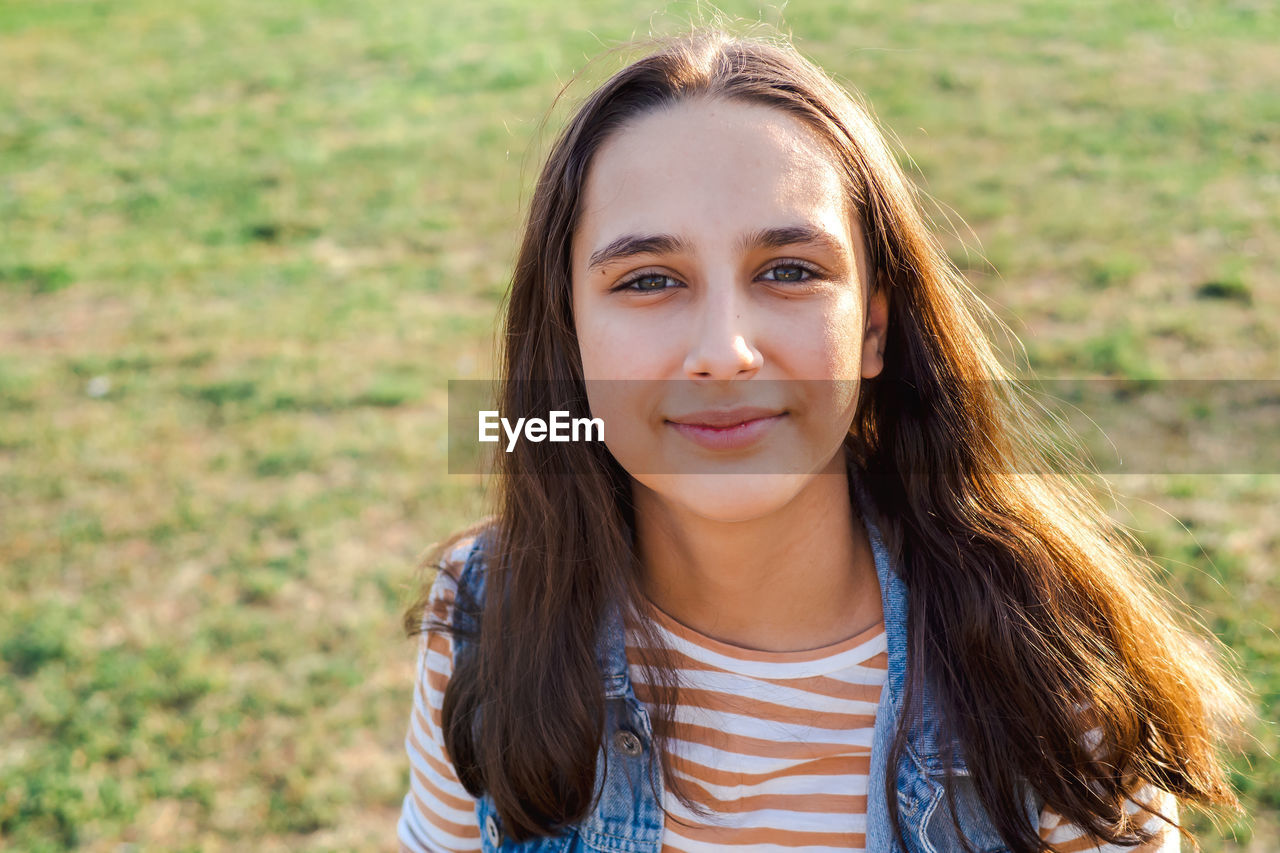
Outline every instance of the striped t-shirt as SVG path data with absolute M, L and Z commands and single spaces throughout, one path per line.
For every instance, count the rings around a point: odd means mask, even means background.
M 687 788 L 696 804 L 714 812 L 702 817 L 688 810 L 670 791 L 665 791 L 664 853 L 704 851 L 732 845 L 756 850 L 794 848 L 852 851 L 864 850 L 867 785 L 877 706 L 888 669 L 884 623 L 879 623 L 840 643 L 809 651 L 779 653 L 750 650 L 714 640 L 681 624 L 659 611 L 655 618 L 679 677 L 678 705 L 668 748 L 674 776 Z M 632 624 L 627 645 L 629 672 L 638 700 L 647 704 L 651 699 L 642 664 L 644 649 Z
M 706 636 L 659 612 L 656 623 L 679 671 L 678 705 L 668 746 L 673 771 L 697 804 L 710 810 L 711 815 L 695 815 L 664 787 L 664 853 L 706 853 L 728 847 L 757 851 L 864 851 L 868 773 L 876 709 L 888 670 L 883 623 L 828 647 L 800 652 L 762 652 L 730 645 Z M 442 698 L 452 670 L 452 643 L 447 633 L 427 630 L 421 637 L 413 708 L 405 742 L 411 766 L 410 789 L 404 799 L 398 829 L 401 851 L 479 851 L 481 834 L 474 813 L 475 802 L 458 781 L 444 749 L 441 724 Z M 1092 844 L 1084 833 L 1046 808 L 1040 818 L 1040 835 L 1062 853 L 1097 851 L 1104 853 L 1173 853 L 1180 850 L 1178 832 L 1151 814 L 1145 826 L 1164 829 L 1149 844 L 1128 848 Z M 635 693 L 643 704 L 650 699 L 642 663 L 645 651 L 629 618 L 626 651 Z M 432 586 L 428 616 L 448 623 L 456 589 L 454 577 L 442 570 Z M 1170 795 L 1145 786 L 1135 797 L 1149 803 L 1155 793 L 1155 809 L 1177 820 L 1176 803 Z M 466 540 L 453 553 L 458 565 L 470 544 Z

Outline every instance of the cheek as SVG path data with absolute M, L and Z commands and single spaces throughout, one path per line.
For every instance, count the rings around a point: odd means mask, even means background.
M 662 356 L 668 349 L 659 330 L 649 328 L 635 316 L 608 310 L 608 306 L 591 306 L 574 317 L 584 376 L 588 379 L 640 379 L 653 377 L 660 368 Z
M 601 320 L 599 313 L 591 303 L 575 297 L 574 314 L 575 332 L 585 379 L 590 379 L 608 375 L 607 370 L 607 361 L 609 357 L 608 339 L 601 328 Z
M 845 317 L 828 325 L 825 340 L 826 352 L 832 377 L 843 379 L 855 379 L 859 377 L 861 366 L 861 328 L 858 321 L 859 317 Z
M 786 360 L 789 366 L 787 373 L 799 374 L 809 378 L 855 379 L 860 375 L 862 314 L 856 300 L 841 297 L 806 316 L 795 318 L 787 335 Z

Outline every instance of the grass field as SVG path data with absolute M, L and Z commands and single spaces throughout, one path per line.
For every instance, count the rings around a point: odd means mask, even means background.
M 563 100 L 539 136 L 537 124 L 566 80 L 602 49 L 650 29 L 670 32 L 695 15 L 692 7 L 597 2 L 207 2 L 9 0 L 0 6 L 0 790 L 0 848 L 28 851 L 391 849 L 408 770 L 403 748 L 415 648 L 399 633 L 419 551 L 479 512 L 482 482 L 445 476 L 445 381 L 490 375 L 492 327 L 538 158 L 567 109 Z M 804 53 L 866 96 L 899 142 L 951 255 L 1019 336 L 1038 375 L 1232 379 L 1280 377 L 1280 11 L 1273 2 L 1007 2 L 871 4 L 816 0 L 786 5 L 784 23 Z M 1280 540 L 1275 521 L 1280 475 L 1169 475 L 1112 476 L 1117 513 L 1166 568 L 1170 585 L 1233 650 L 1267 721 L 1280 717 Z M 1234 766 L 1250 819 L 1217 827 L 1197 817 L 1207 850 L 1280 850 L 1280 734 L 1266 722 Z M 776 8 L 724 2 L 725 13 L 777 22 Z

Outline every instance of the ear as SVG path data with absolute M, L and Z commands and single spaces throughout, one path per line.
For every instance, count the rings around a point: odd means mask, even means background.
M 864 316 L 863 345 L 861 363 L 861 376 L 865 379 L 873 378 L 882 372 L 884 364 L 884 350 L 887 337 L 889 305 L 888 299 L 889 283 L 887 276 L 879 270 L 867 298 Z

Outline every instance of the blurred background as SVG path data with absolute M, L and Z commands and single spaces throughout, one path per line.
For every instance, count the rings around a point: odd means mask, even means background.
M 445 474 L 446 380 L 491 376 L 493 328 L 538 160 L 573 103 L 618 66 L 606 59 L 540 123 L 564 83 L 603 50 L 629 38 L 679 30 L 702 15 L 693 4 L 647 5 L 607 0 L 212 2 L 6 0 L 0 7 L 0 797 L 0 848 L 19 850 L 392 850 L 409 768 L 403 751 L 416 651 L 399 627 L 422 549 L 482 511 L 483 482 Z M 778 7 L 723 0 L 723 13 L 779 25 L 805 54 L 869 100 L 915 182 L 936 201 L 929 211 L 951 256 L 1020 339 L 1038 376 L 1275 379 L 1280 365 L 1280 11 L 1273 2 L 851 2 L 812 0 Z M 1227 645 L 1256 692 L 1262 722 L 1233 766 L 1249 819 L 1217 825 L 1195 817 L 1207 850 L 1280 850 L 1280 769 L 1275 760 L 1280 692 L 1280 538 L 1275 521 L 1280 475 L 1108 475 L 1116 513 L 1159 561 L 1166 584 Z

